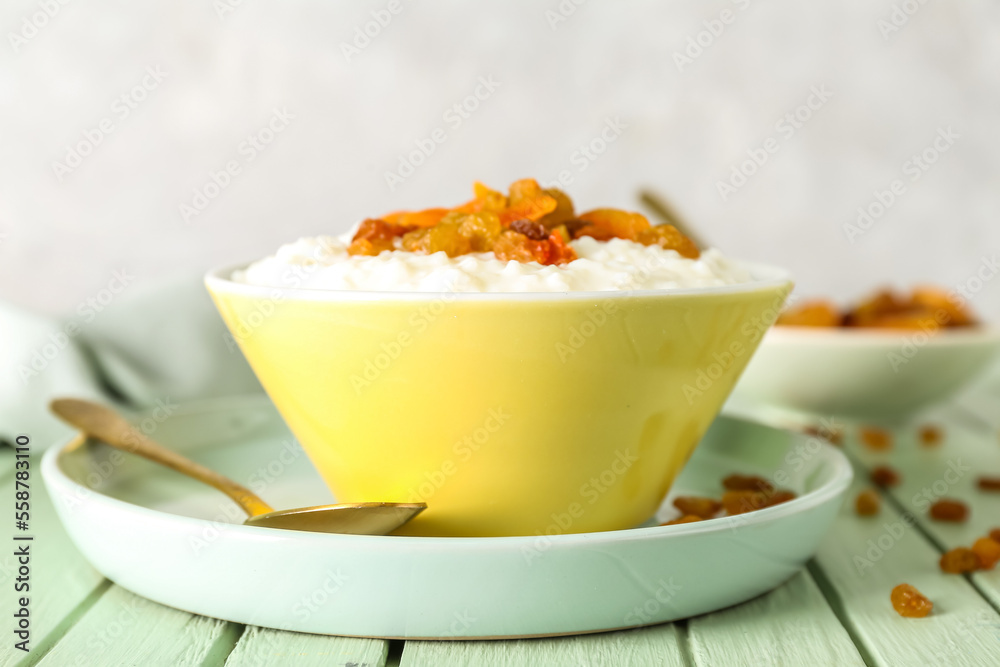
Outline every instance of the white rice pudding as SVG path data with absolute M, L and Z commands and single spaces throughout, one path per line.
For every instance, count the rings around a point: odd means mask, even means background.
M 699 259 L 684 258 L 674 251 L 621 239 L 601 241 L 584 236 L 570 242 L 580 259 L 561 266 L 498 260 L 492 252 L 449 257 L 443 251 L 428 255 L 399 250 L 385 251 L 377 256 L 350 256 L 347 251 L 354 230 L 341 236 L 305 238 L 283 246 L 272 256 L 262 259 L 233 274 L 233 281 L 265 287 L 350 291 L 431 292 L 446 291 L 468 293 L 499 292 L 573 292 L 702 288 L 749 282 L 752 278 L 746 270 L 714 249 L 703 251 Z

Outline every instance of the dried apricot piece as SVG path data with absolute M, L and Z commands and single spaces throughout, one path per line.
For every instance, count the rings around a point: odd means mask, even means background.
M 530 178 L 516 181 L 509 187 L 509 195 L 507 208 L 499 212 L 500 220 L 505 226 L 516 220 L 524 218 L 539 221 L 557 210 L 558 202 L 556 198 L 546 193 L 535 180 Z
M 556 188 L 548 188 L 543 190 L 544 194 L 552 198 L 556 201 L 556 208 L 551 212 L 547 214 L 538 221 L 550 229 L 565 224 L 571 220 L 575 219 L 575 211 L 573 202 L 564 192 Z
M 778 326 L 837 327 L 841 321 L 841 315 L 836 306 L 826 300 L 811 300 L 794 307 L 789 308 L 782 312 L 776 322 Z
M 665 522 L 659 525 L 663 526 L 676 525 L 697 522 L 704 520 L 703 517 L 698 516 L 694 515 L 683 515 L 685 516 Z
M 901 480 L 900 474 L 892 467 L 885 465 L 881 465 L 873 468 L 870 475 L 872 482 L 879 486 L 886 487 L 893 487 L 898 485 Z
M 882 428 L 869 426 L 870 427 L 862 427 L 859 431 L 859 439 L 862 444 L 873 450 L 885 451 L 892 448 L 893 444 L 893 438 L 892 433 Z
M 930 507 L 929 514 L 931 518 L 940 521 L 959 522 L 963 522 L 967 520 L 969 512 L 968 507 L 965 503 L 952 499 L 942 498 L 935 502 Z
M 938 426 L 931 424 L 927 424 L 920 427 L 918 434 L 922 445 L 927 446 L 935 446 L 941 443 L 943 439 L 943 435 L 942 431 Z
M 890 596 L 891 603 L 894 609 L 899 615 L 909 618 L 923 618 L 930 614 L 933 608 L 933 603 L 913 586 L 909 584 L 904 583 L 898 585 L 892 589 Z
M 440 222 L 441 219 L 450 212 L 447 208 L 433 208 L 419 211 L 399 211 L 388 214 L 382 217 L 383 220 L 389 223 L 405 226 L 414 227 L 432 227 Z
M 662 224 L 639 232 L 637 241 L 646 246 L 656 245 L 664 249 L 677 251 L 683 258 L 698 259 L 701 253 L 693 241 L 673 226 L 668 224 Z
M 993 569 L 997 562 L 1000 562 L 1000 543 L 990 537 L 980 537 L 972 545 L 971 550 L 976 554 L 980 561 L 980 569 L 988 570 Z
M 455 212 L 470 213 L 476 213 L 484 211 L 489 211 L 498 214 L 506 209 L 508 205 L 508 198 L 502 193 L 492 189 L 478 181 L 474 183 L 474 199 L 454 209 Z
M 722 484 L 725 489 L 733 491 L 756 491 L 770 494 L 774 492 L 774 487 L 769 481 L 762 477 L 754 475 L 731 474 L 722 480 Z
M 856 326 L 861 327 L 874 326 L 877 319 L 888 313 L 898 312 L 904 305 L 891 290 L 883 289 L 859 303 L 844 316 L 844 326 Z
M 948 551 L 942 555 L 939 561 L 939 567 L 943 572 L 957 574 L 974 571 L 980 568 L 981 563 L 978 555 L 970 549 L 965 547 L 958 547 Z
M 615 209 L 595 209 L 579 216 L 579 218 L 587 224 L 576 231 L 573 238 L 578 238 L 582 236 L 590 236 L 598 240 L 606 241 L 615 238 L 620 238 L 634 241 L 638 241 L 641 233 L 651 228 L 649 221 L 641 214 Z
M 860 516 L 873 516 L 879 513 L 880 509 L 881 499 L 876 491 L 869 489 L 860 492 L 855 499 L 855 511 Z
M 989 491 L 1000 491 L 1000 477 L 980 476 L 977 481 L 977 486 L 980 490 Z
M 692 496 L 679 496 L 673 500 L 673 504 L 683 515 L 692 515 L 707 519 L 716 515 L 722 508 L 722 504 L 713 498 Z
M 911 291 L 910 304 L 915 307 L 923 307 L 934 313 L 935 320 L 944 326 L 953 327 L 969 326 L 975 324 L 975 319 L 958 297 L 954 297 L 950 293 L 935 286 L 917 286 Z

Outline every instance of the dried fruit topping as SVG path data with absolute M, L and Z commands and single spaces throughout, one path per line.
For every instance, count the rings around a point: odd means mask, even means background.
M 943 572 L 957 574 L 974 571 L 980 568 L 981 563 L 978 555 L 971 549 L 964 547 L 958 547 L 948 551 L 941 556 L 939 563 L 940 568 Z
M 652 226 L 641 214 L 612 209 L 598 209 L 577 218 L 572 200 L 562 190 L 541 187 L 535 179 L 522 179 L 511 184 L 507 195 L 475 182 L 473 199 L 453 209 L 433 208 L 420 211 L 399 211 L 362 223 L 349 249 L 351 255 L 376 255 L 383 251 L 399 248 L 412 252 L 425 253 L 444 252 L 452 257 L 468 253 L 493 252 L 497 258 L 506 261 L 537 262 L 548 265 L 564 265 L 579 258 L 569 243 L 582 235 L 590 235 L 602 240 L 621 238 L 676 251 L 684 257 L 697 258 L 701 253 L 686 236 L 670 225 Z
M 967 505 L 961 501 L 944 498 L 933 503 L 930 507 L 929 513 L 931 518 L 940 521 L 959 522 L 963 522 L 968 518 L 969 510 Z
M 898 585 L 892 589 L 890 597 L 893 608 L 899 615 L 909 618 L 923 618 L 930 614 L 933 608 L 933 603 L 913 586 L 909 584 L 904 583 Z
M 702 517 L 694 515 L 685 515 L 681 517 L 670 521 L 668 521 L 659 525 L 663 526 L 676 525 L 696 522 L 704 520 Z
M 757 491 L 769 494 L 774 493 L 774 487 L 769 481 L 762 477 L 753 475 L 731 474 L 722 480 L 722 484 L 725 489 L 733 491 L 747 490 L 752 491 Z
M 893 487 L 898 485 L 901 480 L 900 474 L 892 467 L 885 465 L 881 465 L 874 468 L 871 472 L 871 478 L 872 482 L 881 487 Z
M 792 326 L 833 327 L 840 325 L 842 317 L 835 305 L 825 300 L 812 300 L 795 307 L 791 307 L 783 311 L 775 323 L 779 325 Z
M 983 476 L 978 478 L 977 485 L 980 490 L 989 491 L 1000 491 L 1000 477 L 993 477 Z
M 928 424 L 923 426 L 919 430 L 919 439 L 924 446 L 935 446 L 941 443 L 943 436 L 941 429 L 935 425 Z
M 976 554 L 980 561 L 980 569 L 988 570 L 994 568 L 997 562 L 1000 562 L 1000 542 L 990 537 L 981 537 L 976 540 L 971 549 Z
M 892 448 L 893 444 L 893 440 L 892 433 L 884 429 L 876 427 L 862 427 L 859 432 L 859 438 L 862 444 L 873 450 L 885 451 Z
M 879 513 L 881 500 L 877 492 L 869 489 L 859 493 L 855 500 L 855 507 L 856 513 L 860 516 L 873 516 Z
M 722 505 L 728 515 L 732 516 L 754 511 L 761 509 L 767 506 L 768 498 L 768 494 L 757 491 L 743 490 L 732 490 L 724 493 L 722 499 Z
M 722 504 L 718 501 L 712 498 L 691 496 L 679 496 L 673 500 L 673 504 L 683 515 L 694 515 L 706 519 L 711 518 L 717 514 L 722 508 Z
M 989 532 L 989 537 L 995 541 L 1000 542 L 1000 528 L 994 528 Z
M 517 232 L 526 236 L 530 239 L 535 241 L 540 240 L 547 239 L 549 235 L 549 231 L 542 223 L 531 220 L 527 218 L 522 218 L 511 223 L 510 228 L 512 231 Z
M 395 238 L 402 236 L 411 230 L 411 227 L 387 222 L 380 219 L 367 219 L 362 222 L 354 236 L 347 252 L 352 255 L 376 255 L 385 250 L 393 250 Z

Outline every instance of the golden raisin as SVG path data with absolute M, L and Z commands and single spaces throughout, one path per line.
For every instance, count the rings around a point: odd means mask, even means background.
M 923 307 L 935 313 L 935 319 L 939 321 L 943 320 L 944 326 L 955 327 L 967 326 L 975 324 L 975 319 L 967 308 L 948 292 L 939 288 L 931 286 L 918 286 L 912 290 L 909 305 Z
M 968 506 L 963 502 L 951 499 L 944 498 L 937 501 L 931 505 L 929 514 L 931 518 L 939 521 L 960 522 L 966 521 L 969 513 Z
M 928 424 L 920 427 L 918 434 L 919 439 L 922 445 L 926 447 L 930 447 L 939 445 L 943 439 L 943 435 L 941 429 L 934 425 Z
M 981 537 L 976 540 L 970 549 L 976 554 L 980 561 L 980 569 L 988 570 L 993 568 L 1000 559 L 1000 543 L 990 537 Z
M 980 490 L 989 491 L 1000 491 L 1000 477 L 991 477 L 983 476 L 978 478 L 977 485 Z
M 663 224 L 639 232 L 638 241 L 644 245 L 657 245 L 663 249 L 674 250 L 683 257 L 691 259 L 696 259 L 700 257 L 700 251 L 693 241 L 671 225 Z
M 760 476 L 750 475 L 732 474 L 722 479 L 722 484 L 725 489 L 732 491 L 758 491 L 766 494 L 770 494 L 774 492 L 774 487 L 769 481 Z
M 993 528 L 989 533 L 989 537 L 995 541 L 1000 542 L 1000 528 Z
M 685 515 L 681 517 L 670 521 L 668 521 L 659 525 L 663 526 L 674 525 L 690 523 L 701 521 L 703 520 L 703 517 L 698 516 L 694 515 Z
M 855 507 L 856 513 L 860 516 L 872 516 L 878 514 L 880 510 L 880 497 L 876 491 L 868 489 L 859 493 L 855 500 Z
M 934 604 L 913 586 L 909 584 L 903 583 L 893 588 L 890 597 L 893 608 L 900 616 L 911 618 L 922 618 L 931 613 Z
M 892 448 L 893 442 L 892 434 L 888 431 L 884 429 L 876 427 L 862 427 L 859 432 L 859 439 L 864 445 L 873 450 L 887 450 Z
M 575 218 L 575 209 L 572 201 L 565 193 L 555 188 L 543 189 L 543 193 L 556 200 L 556 208 L 551 212 L 547 214 L 539 220 L 543 225 L 550 229 L 567 223 Z
M 785 310 L 777 319 L 776 324 L 786 326 L 835 327 L 841 323 L 841 314 L 833 304 L 824 300 L 811 300 Z
M 732 490 L 724 493 L 722 497 L 722 505 L 728 515 L 736 515 L 754 511 L 761 509 L 767 506 L 768 498 L 768 494 L 757 491 L 745 490 Z
M 939 561 L 940 568 L 943 572 L 957 574 L 978 570 L 981 564 L 979 556 L 973 551 L 965 547 L 959 547 L 950 550 L 943 554 Z
M 720 502 L 712 498 L 691 496 L 679 496 L 673 500 L 673 505 L 683 514 L 688 515 L 692 515 L 704 518 L 710 518 L 717 514 L 722 507 Z
M 777 490 L 772 494 L 768 495 L 765 506 L 769 507 L 793 500 L 797 497 L 795 493 L 787 490 Z
M 467 238 L 472 252 L 487 252 L 491 250 L 502 231 L 502 227 L 497 215 L 493 212 L 486 211 L 475 214 L 460 215 L 454 219 L 459 225 L 458 229 L 459 234 Z
M 605 241 L 616 238 L 638 241 L 641 233 L 652 228 L 649 222 L 641 213 L 634 213 L 616 209 L 596 209 L 578 216 L 587 224 L 576 232 L 574 239 L 583 236 L 590 236 L 596 239 Z
M 871 472 L 871 478 L 872 482 L 879 486 L 886 487 L 893 487 L 898 485 L 901 481 L 900 474 L 892 467 L 885 465 L 881 465 L 874 468 Z
M 539 185 L 535 179 L 522 179 L 511 184 L 509 191 L 508 207 L 499 213 L 501 223 L 508 225 L 516 220 L 525 218 L 535 221 L 541 220 L 550 214 L 556 211 L 558 204 L 556 198 L 546 193 Z
M 359 226 L 348 249 L 349 255 L 378 255 L 381 251 L 394 249 L 394 239 L 410 231 L 410 227 L 389 223 L 380 219 L 366 219 Z

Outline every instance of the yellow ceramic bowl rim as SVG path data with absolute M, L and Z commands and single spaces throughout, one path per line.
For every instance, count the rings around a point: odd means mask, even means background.
M 350 302 L 365 301 L 433 301 L 442 299 L 464 301 L 546 301 L 576 299 L 588 300 L 631 297 L 659 297 L 668 296 L 733 294 L 786 287 L 792 284 L 790 273 L 785 269 L 765 264 L 739 261 L 734 263 L 749 272 L 752 278 L 749 282 L 710 287 L 631 290 L 584 291 L 562 292 L 442 292 L 337 290 L 261 286 L 233 281 L 231 277 L 235 271 L 244 270 L 250 263 L 219 268 L 208 272 L 205 277 L 205 284 L 211 290 L 280 300 L 291 299 L 314 301 Z

